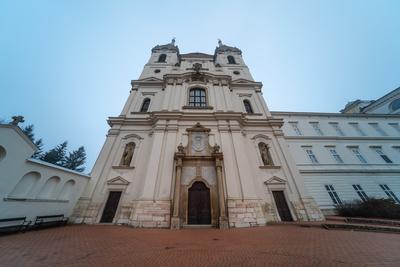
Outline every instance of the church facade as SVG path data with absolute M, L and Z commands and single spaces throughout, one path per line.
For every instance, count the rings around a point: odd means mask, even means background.
M 222 228 L 260 226 L 272 221 L 302 221 L 323 220 L 324 216 L 314 199 L 306 190 L 304 179 L 290 150 L 282 128 L 285 119 L 271 113 L 262 96 L 262 84 L 253 79 L 243 59 L 241 49 L 219 43 L 213 55 L 198 53 L 181 54 L 173 39 L 171 43 L 154 47 L 149 60 L 139 78 L 131 82 L 132 86 L 129 96 L 120 116 L 107 119 L 110 127 L 105 143 L 92 171 L 90 180 L 72 215 L 74 223 L 108 223 L 125 224 L 137 227 L 155 227 L 176 229 L 193 226 L 210 226 Z

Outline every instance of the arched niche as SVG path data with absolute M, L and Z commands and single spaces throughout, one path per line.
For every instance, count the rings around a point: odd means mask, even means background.
M 5 158 L 7 153 L 5 148 L 2 146 L 0 146 L 0 161 L 1 161 Z
M 75 183 L 76 182 L 72 179 L 64 183 L 63 187 L 60 194 L 59 199 L 64 200 L 70 200 L 72 196 Z
M 37 198 L 42 199 L 54 199 L 55 197 L 55 193 L 57 186 L 60 182 L 60 178 L 56 176 L 52 176 L 54 177 L 49 178 L 43 186 L 38 195 L 37 194 Z
M 22 177 L 18 183 L 14 188 L 9 195 L 10 197 L 21 198 L 25 198 L 29 197 L 30 194 L 40 179 L 41 177 L 40 173 L 36 172 L 29 172 Z

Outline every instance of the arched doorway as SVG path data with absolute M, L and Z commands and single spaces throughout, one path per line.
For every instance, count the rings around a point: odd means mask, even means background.
M 211 216 L 210 193 L 210 189 L 202 182 L 197 181 L 193 183 L 193 185 L 189 188 L 188 197 L 188 224 L 211 224 Z

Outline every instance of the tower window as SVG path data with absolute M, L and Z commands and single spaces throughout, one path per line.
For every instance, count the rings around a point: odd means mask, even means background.
M 231 64 L 236 64 L 235 58 L 232 56 L 228 56 L 227 59 L 228 59 L 228 63 Z
M 253 110 L 251 104 L 249 100 L 245 99 L 244 101 L 243 99 L 244 106 L 247 113 L 253 113 Z
M 158 62 L 166 62 L 166 54 L 161 54 L 158 59 Z
M 148 98 L 144 99 L 144 100 L 141 107 L 140 112 L 147 112 L 149 108 L 150 103 L 150 99 Z
M 207 105 L 206 97 L 206 93 L 205 89 L 199 88 L 194 88 L 189 90 L 189 106 L 194 107 L 206 107 Z

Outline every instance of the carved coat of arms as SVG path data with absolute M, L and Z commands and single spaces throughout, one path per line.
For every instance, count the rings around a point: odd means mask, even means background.
M 192 147 L 196 152 L 200 152 L 204 150 L 205 146 L 205 139 L 203 135 L 204 134 L 193 134 L 192 137 Z

